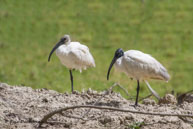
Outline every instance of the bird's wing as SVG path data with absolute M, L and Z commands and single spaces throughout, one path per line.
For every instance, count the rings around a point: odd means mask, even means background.
M 69 53 L 70 56 L 72 61 L 74 61 L 74 63 L 78 65 L 82 65 L 83 68 L 90 67 L 95 67 L 95 62 L 93 57 L 89 51 L 89 48 L 87 46 L 83 45 L 78 42 L 71 42 L 71 49 Z
M 153 75 L 158 75 L 160 74 L 160 76 L 164 78 L 164 80 L 168 81 L 169 79 L 170 78 L 168 73 L 167 72 L 167 71 L 161 63 L 160 63 L 154 58 L 150 55 L 148 54 L 146 54 L 140 51 L 134 50 L 129 50 L 124 53 L 125 55 L 124 57 L 129 59 L 137 68 L 136 70 L 140 70 L 147 73 L 148 72 Z M 157 76 L 159 78 L 156 78 L 156 76 L 154 76 L 156 80 L 157 79 L 162 79 Z M 152 77 L 153 79 L 153 76 Z

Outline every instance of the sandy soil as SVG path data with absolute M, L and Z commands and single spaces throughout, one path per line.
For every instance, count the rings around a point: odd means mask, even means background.
M 43 89 L 37 89 L 35 90 L 29 87 L 11 86 L 4 83 L 0 83 L 0 129 L 33 129 L 37 128 L 38 123 L 43 117 L 45 115 L 51 111 L 68 106 L 79 105 L 90 105 L 95 103 L 105 92 L 98 92 L 90 90 L 83 92 L 77 92 L 73 94 L 67 93 L 59 93 L 55 91 L 51 90 Z M 123 129 L 136 128 L 140 125 L 140 129 L 193 129 L 193 124 L 188 122 L 191 118 L 188 118 L 188 121 L 184 121 L 177 117 L 173 117 L 165 116 L 163 117 L 129 113 L 125 113 L 113 111 L 93 109 L 83 118 L 83 114 L 89 110 L 87 109 L 76 109 L 74 110 L 69 110 L 60 114 L 58 114 L 53 117 L 49 119 L 48 123 L 44 124 L 42 128 L 50 129 L 61 128 L 86 129 Z M 182 113 L 193 114 L 193 102 L 184 102 L 182 105 L 178 106 L 173 102 L 166 104 L 157 104 L 152 100 L 144 100 L 143 104 L 139 104 L 139 107 L 135 108 L 132 106 L 135 102 L 124 99 L 120 94 L 112 92 L 104 96 L 97 104 L 99 106 L 106 106 L 133 110 L 150 112 L 171 113 Z

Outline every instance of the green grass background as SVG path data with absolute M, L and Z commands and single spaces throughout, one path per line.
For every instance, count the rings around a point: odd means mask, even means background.
M 35 88 L 46 88 L 56 90 L 60 92 L 71 91 L 70 85 L 69 72 L 59 61 L 54 53 L 51 62 L 47 62 L 48 55 L 55 43 L 65 34 L 70 34 L 73 41 L 78 41 L 88 46 L 95 59 L 96 67 L 82 72 L 81 75 L 78 71 L 74 72 L 74 86 L 75 90 L 79 90 L 91 88 L 100 91 L 106 89 L 111 86 L 114 82 L 118 82 L 126 88 L 131 95 L 136 95 L 136 81 L 132 81 L 125 75 L 117 72 L 113 69 L 110 77 L 110 81 L 105 80 L 108 67 L 117 48 L 123 48 L 124 50 L 137 49 L 150 54 L 163 64 L 168 70 L 171 76 L 171 80 L 167 83 L 159 81 L 151 81 L 150 84 L 156 91 L 162 95 L 171 91 L 182 92 L 193 89 L 193 0 L 143 0 L 145 1 L 138 0 L 73 0 L 0 0 L 0 81 L 13 85 L 23 85 Z M 146 96 L 149 92 L 144 83 L 141 83 L 141 89 L 140 96 Z M 122 92 L 119 88 L 116 92 Z

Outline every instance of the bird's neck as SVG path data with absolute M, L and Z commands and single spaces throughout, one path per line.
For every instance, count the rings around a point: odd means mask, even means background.
M 115 63 L 118 65 L 121 65 L 122 61 L 122 57 L 121 57 L 117 59 Z
M 68 45 L 72 42 L 70 41 L 69 41 L 64 44 Z

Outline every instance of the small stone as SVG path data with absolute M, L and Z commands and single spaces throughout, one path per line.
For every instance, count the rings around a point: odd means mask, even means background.
M 156 103 L 156 101 L 152 99 L 144 99 L 142 103 L 145 105 L 155 105 Z
M 186 102 L 191 103 L 193 102 L 193 94 L 189 94 L 191 95 L 186 95 L 185 100 Z
M 97 91 L 93 90 L 93 94 L 97 94 Z
M 129 116 L 125 116 L 125 120 L 133 120 L 134 118 L 134 116 L 132 115 L 127 115 Z
M 99 122 L 104 125 L 111 122 L 111 120 L 112 122 L 111 117 L 107 117 L 100 119 Z
M 167 94 L 162 98 L 160 99 L 159 104 L 177 104 L 177 100 L 176 100 L 175 96 L 174 96 L 171 94 Z
M 90 87 L 87 91 L 87 94 L 92 94 L 92 89 Z
M 85 89 L 83 88 L 81 92 L 82 94 L 85 93 Z
M 72 94 L 78 95 L 81 94 L 77 91 L 73 91 Z
M 42 101 L 43 102 L 47 103 L 48 101 L 48 99 L 47 98 L 43 98 Z

